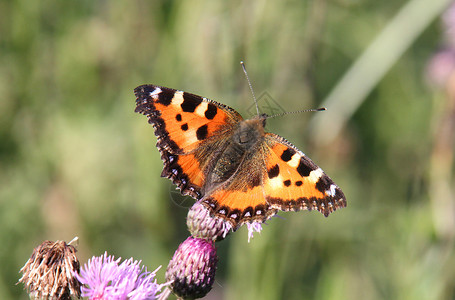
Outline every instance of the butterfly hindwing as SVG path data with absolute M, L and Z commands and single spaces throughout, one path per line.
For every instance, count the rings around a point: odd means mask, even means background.
M 276 214 L 277 210 L 288 211 L 311 210 L 318 210 L 326 216 L 337 209 L 346 206 L 345 197 L 340 188 L 313 162 L 309 158 L 290 143 L 278 135 L 265 133 L 264 139 L 239 166 L 236 172 L 225 184 L 218 186 L 204 196 L 201 201 L 217 216 L 228 220 L 235 229 L 246 222 L 262 222 Z
M 260 143 L 254 148 L 244 153 L 243 159 L 236 169 L 235 173 L 231 175 L 229 179 L 210 190 L 209 189 L 201 201 L 211 210 L 214 215 L 225 219 L 230 222 L 234 229 L 246 222 L 262 222 L 276 214 L 277 210 L 271 207 L 264 195 L 264 185 L 266 173 L 265 161 L 268 150 L 265 144 Z
M 308 157 L 289 142 L 283 138 L 275 134 L 267 133 L 265 141 L 271 150 L 267 159 L 267 175 L 264 185 L 264 192 L 268 203 L 274 208 L 285 211 L 312 210 L 318 210 L 326 216 L 337 209 L 346 206 L 345 196 L 339 187 L 312 161 Z

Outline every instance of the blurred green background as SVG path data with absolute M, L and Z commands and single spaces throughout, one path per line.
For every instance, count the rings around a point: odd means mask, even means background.
M 252 98 L 239 63 L 244 59 L 257 96 L 266 91 L 286 112 L 326 105 L 328 112 L 292 115 L 269 120 L 268 130 L 286 137 L 319 164 L 345 192 L 349 206 L 325 218 L 318 212 L 281 213 L 282 218 L 273 218 L 249 244 L 245 227 L 218 244 L 219 261 L 216 283 L 206 299 L 455 299 L 455 251 L 454 155 L 455 97 L 450 55 L 455 33 L 447 0 L 374 1 L 368 0 L 258 1 L 50 1 L 2 0 L 0 6 L 0 299 L 27 299 L 22 285 L 15 285 L 20 276 L 18 272 L 36 246 L 44 240 L 69 240 L 78 235 L 80 263 L 105 251 L 117 257 L 141 259 L 151 270 L 163 264 L 157 278 L 162 283 L 165 269 L 177 246 L 188 236 L 184 219 L 192 199 L 178 197 L 168 179 L 160 178 L 162 166 L 152 128 L 143 116 L 134 113 L 135 99 L 132 90 L 140 84 L 153 83 L 192 92 L 229 105 L 247 117 Z

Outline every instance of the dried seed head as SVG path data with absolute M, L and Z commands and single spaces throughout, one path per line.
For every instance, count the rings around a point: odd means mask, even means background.
M 30 258 L 20 271 L 24 274 L 18 281 L 24 284 L 26 290 L 32 298 L 57 299 L 71 299 L 71 295 L 73 296 L 80 297 L 80 282 L 73 276 L 74 272 L 79 272 L 80 266 L 79 262 L 75 254 L 77 251 L 75 247 L 67 244 L 63 241 L 46 241 L 35 248 Z

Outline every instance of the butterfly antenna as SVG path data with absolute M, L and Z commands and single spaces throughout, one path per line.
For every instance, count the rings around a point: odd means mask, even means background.
M 254 91 L 253 89 L 247 73 L 245 65 L 243 61 L 240 62 L 240 63 L 242 67 L 243 71 L 245 75 L 251 92 L 253 97 L 254 101 L 258 116 L 260 115 L 259 109 L 256 97 L 255 96 Z
M 305 112 L 315 112 L 328 110 L 324 107 L 321 108 L 313 109 L 298 110 L 300 111 L 286 112 L 282 113 L 273 115 L 271 116 L 267 116 L 267 119 L 272 118 L 273 118 L 290 114 L 295 114 Z

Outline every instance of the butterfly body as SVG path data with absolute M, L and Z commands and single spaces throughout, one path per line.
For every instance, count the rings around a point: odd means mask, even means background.
M 153 85 L 142 85 L 135 89 L 137 107 L 135 111 L 146 115 L 155 129 L 155 134 L 158 138 L 157 146 L 160 152 L 164 165 L 162 176 L 171 179 L 178 187 L 184 195 L 189 195 L 200 201 L 216 216 L 230 222 L 234 229 L 246 222 L 262 222 L 276 214 L 277 210 L 318 210 L 327 216 L 331 212 L 346 205 L 346 199 L 340 188 L 316 165 L 304 154 L 284 138 L 265 131 L 266 115 L 261 115 L 245 120 L 232 108 L 208 99 L 193 94 Z
M 240 178 L 233 176 L 235 173 L 241 166 L 244 161 L 248 161 L 253 170 L 252 171 L 253 174 L 258 173 L 259 164 L 255 164 L 256 155 L 259 151 L 258 147 L 263 143 L 264 135 L 264 129 L 262 125 L 262 121 L 258 119 L 252 119 L 250 120 L 244 120 L 239 122 L 232 132 L 231 136 L 226 138 L 225 148 L 221 150 L 218 156 L 214 158 L 213 168 L 207 170 L 208 178 L 207 182 L 209 183 L 206 189 L 206 191 L 216 188 L 217 184 L 227 183 L 228 180 L 235 180 Z M 255 180 L 259 179 L 250 177 L 242 178 L 243 181 L 252 185 Z M 248 184 L 244 185 L 243 189 L 247 188 Z

